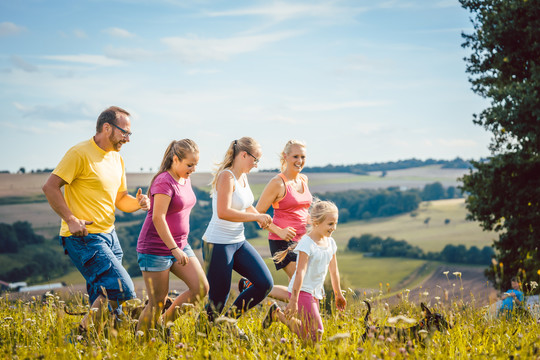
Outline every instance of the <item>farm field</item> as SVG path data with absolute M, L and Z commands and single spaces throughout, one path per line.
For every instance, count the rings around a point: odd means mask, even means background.
M 379 172 L 374 172 L 369 175 L 356 175 L 348 173 L 306 173 L 310 180 L 310 189 L 314 192 L 320 193 L 328 191 L 342 191 L 351 189 L 372 188 L 384 188 L 392 186 L 413 187 L 419 188 L 428 183 L 439 181 L 445 186 L 458 186 L 458 178 L 469 171 L 464 169 L 442 169 L 440 165 L 434 165 L 418 168 L 388 171 L 386 177 L 381 177 Z M 50 174 L 46 173 L 14 174 L 0 173 L 0 197 L 13 196 L 31 196 L 42 193 L 41 188 Z M 257 196 L 268 181 L 276 173 L 270 172 L 254 172 L 249 175 L 250 184 Z M 150 173 L 127 173 L 128 188 L 133 191 L 138 187 L 147 186 L 154 174 Z M 198 187 L 207 189 L 213 175 L 210 173 L 196 173 L 191 175 L 192 185 Z
M 416 217 L 412 217 L 408 214 L 394 217 L 353 222 L 340 224 L 334 235 L 337 241 L 340 252 L 339 259 L 341 273 L 348 286 L 357 289 L 377 289 L 380 283 L 388 284 L 394 289 L 408 281 L 407 286 L 418 284 L 429 275 L 424 261 L 407 259 L 381 259 L 365 258 L 360 254 L 343 252 L 350 237 L 368 233 L 385 237 L 391 236 L 399 240 L 403 239 L 414 245 L 418 245 L 425 251 L 440 251 L 447 244 L 462 244 L 479 246 L 491 245 L 493 234 L 482 232 L 476 223 L 465 221 L 466 210 L 462 199 L 456 199 L 422 203 Z M 383 179 L 377 173 L 366 176 L 344 174 L 310 173 L 310 186 L 314 192 L 322 192 L 325 188 L 334 190 L 353 188 L 357 186 L 382 187 L 414 181 L 418 186 L 435 181 L 446 181 L 448 185 L 456 185 L 456 176 L 462 174 L 465 170 L 441 169 L 437 165 L 423 168 L 389 171 Z M 58 231 L 59 219 L 46 202 L 6 205 L 0 206 L 0 218 L 9 223 L 19 220 L 25 220 L 31 222 L 37 232 L 49 238 L 55 237 Z M 0 174 L 0 194 L 8 188 L 11 196 L 15 195 L 34 196 L 49 174 Z M 287 280 L 281 271 L 276 273 L 270 261 L 266 233 L 261 231 L 258 238 L 249 240 L 265 258 L 278 284 L 286 284 Z M 260 193 L 273 173 L 250 173 L 250 183 L 256 193 Z M 133 189 L 147 184 L 153 174 L 136 173 L 128 175 L 128 186 Z M 25 260 L 21 255 L 9 256 L 5 254 L 0 254 L 0 260 L 8 269 Z M 192 180 L 195 186 L 203 186 L 210 181 L 211 173 L 194 173 Z M 69 284 L 82 284 L 84 279 L 76 272 L 51 281 L 64 281 Z M 423 223 L 427 216 L 431 219 L 427 225 Z M 450 219 L 450 223 L 445 226 L 444 219 Z M 436 265 L 431 264 L 428 268 L 432 271 Z
M 384 238 L 391 237 L 397 240 L 405 240 L 410 244 L 418 246 L 426 252 L 431 251 L 440 251 L 448 244 L 456 245 L 463 244 L 469 247 L 474 245 L 481 249 L 485 246 L 491 246 L 497 235 L 492 232 L 486 232 L 482 230 L 478 223 L 464 220 L 467 212 L 463 199 L 451 199 L 421 203 L 416 216 L 405 214 L 387 218 L 381 218 L 365 221 L 357 221 L 340 224 L 335 232 L 334 237 L 339 244 L 346 246 L 349 239 L 353 236 L 357 237 L 363 234 L 373 234 Z M 425 225 L 426 218 L 430 218 L 429 223 Z M 445 224 L 446 219 L 450 220 L 449 224 Z

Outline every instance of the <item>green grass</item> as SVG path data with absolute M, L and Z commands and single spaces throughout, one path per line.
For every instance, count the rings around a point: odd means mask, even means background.
M 371 234 L 383 237 L 392 237 L 398 240 L 405 240 L 410 244 L 418 246 L 426 252 L 431 251 L 440 251 L 448 244 L 456 245 L 463 244 L 469 247 L 474 245 L 480 248 L 492 245 L 493 241 L 498 236 L 494 233 L 482 231 L 478 223 L 465 220 L 466 210 L 463 199 L 454 199 L 420 203 L 420 208 L 416 211 L 417 215 L 414 218 L 411 214 L 407 214 L 386 218 L 379 218 L 367 221 L 357 221 L 339 224 L 334 236 L 338 244 L 345 246 L 350 238 L 354 236 L 358 237 L 362 234 Z M 430 220 L 427 224 L 423 223 L 429 216 Z M 450 219 L 450 224 L 445 224 L 445 219 Z
M 484 310 L 459 301 L 431 304 L 432 308 L 445 316 L 452 326 L 446 335 L 437 331 L 426 342 L 427 346 L 415 339 L 401 340 L 394 335 L 369 334 L 364 342 L 362 336 L 366 330 L 362 320 L 366 308 L 359 298 L 348 292 L 346 296 L 348 303 L 344 312 L 329 312 L 322 306 L 321 311 L 324 329 L 321 342 L 315 345 L 304 344 L 285 326 L 280 323 L 275 323 L 265 330 L 260 326 L 269 305 L 253 308 L 239 319 L 238 325 L 249 336 L 249 340 L 238 340 L 226 325 L 210 327 L 208 333 L 198 331 L 196 326 L 198 314 L 202 309 L 202 304 L 183 314 L 173 323 L 168 324 L 170 332 L 167 336 L 156 330 L 150 331 L 148 340 L 135 337 L 136 319 L 127 319 L 114 329 L 109 325 L 99 335 L 92 327 L 88 339 L 69 335 L 76 327 L 82 316 L 67 316 L 63 310 L 65 303 L 69 306 L 79 304 L 83 297 L 79 295 L 72 299 L 62 299 L 51 294 L 44 299 L 10 300 L 9 296 L 0 297 L 0 358 L 5 359 L 157 359 L 305 359 L 348 359 L 352 358 L 415 359 L 459 359 L 463 358 L 480 359 L 537 358 L 540 338 L 538 324 L 523 318 L 503 319 L 488 319 Z M 381 326 L 387 324 L 388 316 L 403 315 L 417 323 L 422 317 L 419 306 L 404 299 L 390 315 L 381 303 L 380 298 L 370 298 L 373 309 L 370 324 Z M 410 326 L 398 322 L 397 327 Z

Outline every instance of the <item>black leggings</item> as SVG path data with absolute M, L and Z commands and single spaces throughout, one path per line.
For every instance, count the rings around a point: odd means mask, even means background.
M 210 288 L 209 291 L 209 302 L 206 307 L 209 320 L 213 321 L 222 312 L 229 295 L 233 270 L 249 280 L 253 285 L 244 291 L 237 297 L 232 306 L 225 315 L 237 318 L 244 312 L 261 302 L 266 297 L 273 287 L 273 280 L 269 270 L 262 258 L 249 242 L 243 240 L 243 242 L 231 244 L 217 244 L 204 242 L 203 255 L 205 262 L 205 269 Z

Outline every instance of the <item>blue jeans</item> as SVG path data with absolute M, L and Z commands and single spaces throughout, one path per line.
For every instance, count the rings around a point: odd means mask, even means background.
M 110 233 L 105 233 L 89 234 L 84 237 L 71 236 L 69 237 L 59 237 L 62 245 L 76 267 L 84 277 L 86 281 L 90 304 L 92 304 L 100 294 L 113 301 L 122 302 L 136 297 L 132 280 L 122 264 L 123 253 L 117 236 L 115 230 Z
M 226 315 L 237 318 L 243 313 L 259 303 L 266 297 L 273 287 L 273 280 L 270 271 L 261 257 L 249 242 L 243 240 L 243 242 L 231 244 L 217 244 L 204 242 L 203 255 L 205 262 L 205 268 L 210 288 L 209 291 L 209 302 L 206 308 L 208 318 L 212 321 L 221 313 L 227 301 L 229 295 L 231 284 L 232 271 L 235 271 L 252 282 L 253 285 L 244 291 L 237 297 L 232 306 Z

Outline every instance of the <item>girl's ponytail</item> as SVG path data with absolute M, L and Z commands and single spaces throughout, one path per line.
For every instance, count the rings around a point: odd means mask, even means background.
M 293 242 L 293 243 L 289 245 L 287 249 L 280 251 L 276 252 L 274 256 L 273 257 L 274 262 L 277 263 L 284 261 L 288 254 L 293 251 L 296 247 L 297 246 L 297 242 Z

